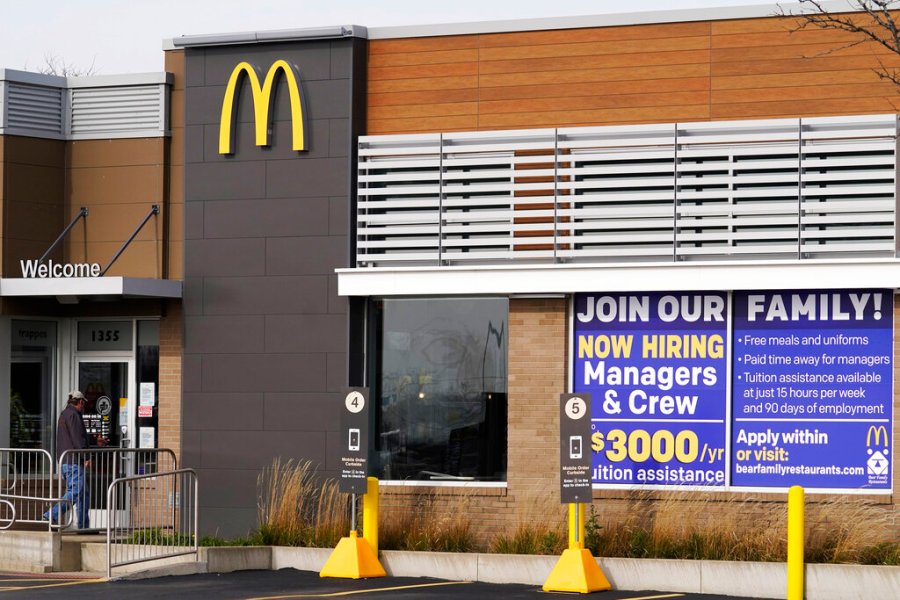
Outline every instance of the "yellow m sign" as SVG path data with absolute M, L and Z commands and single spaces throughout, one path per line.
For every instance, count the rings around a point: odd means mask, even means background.
M 219 154 L 234 154 L 234 135 L 237 99 L 241 77 L 245 76 L 249 82 L 252 94 L 255 120 L 255 142 L 257 146 L 268 146 L 274 103 L 276 78 L 279 73 L 283 74 L 283 80 L 287 84 L 291 108 L 293 151 L 305 151 L 305 141 L 304 118 L 298 73 L 295 67 L 283 60 L 277 60 L 270 67 L 261 86 L 257 70 L 247 62 L 241 62 L 234 68 L 228 81 L 223 100 L 220 120 L 219 147 Z
M 881 445 L 880 441 L 883 436 L 884 440 L 883 445 L 887 448 L 888 442 L 888 434 L 885 425 L 874 426 L 873 424 L 868 430 L 866 442 L 866 446 L 868 447 L 872 446 L 872 439 L 874 436 L 874 445 L 877 446 Z

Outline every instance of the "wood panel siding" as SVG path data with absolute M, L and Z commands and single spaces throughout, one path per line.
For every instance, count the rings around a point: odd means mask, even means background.
M 876 71 L 881 67 L 892 68 L 900 65 L 899 57 L 872 43 L 854 44 L 859 39 L 852 33 L 823 30 L 795 31 L 796 20 L 771 18 L 714 23 L 712 28 L 711 85 L 711 119 L 769 118 L 826 115 L 897 112 L 900 99 L 897 87 L 880 79 Z
M 3 277 L 22 277 L 19 260 L 41 257 L 65 225 L 63 217 L 63 200 L 66 186 L 65 175 L 65 143 L 61 141 L 17 136 L 0 136 L 0 145 L 3 149 L 0 161 L 0 211 L 2 217 L 0 224 L 0 251 Z M 59 250 L 52 258 L 58 260 L 64 255 Z
M 168 141 L 164 138 L 141 138 L 137 139 L 83 140 L 67 143 L 67 205 L 66 224 L 74 217 L 82 206 L 88 208 L 89 216 L 70 232 L 63 244 L 66 260 L 70 262 L 98 262 L 104 268 L 155 204 L 165 211 L 165 147 Z M 154 278 L 163 278 L 163 252 L 166 239 L 163 223 L 164 212 L 150 220 L 111 268 L 108 275 Z
M 878 68 L 900 68 L 900 58 L 872 43 L 855 44 L 854 34 L 835 31 L 797 31 L 794 18 L 770 18 L 383 40 L 369 42 L 368 133 L 377 134 L 578 126 L 896 112 L 900 106 L 899 88 L 877 77 Z

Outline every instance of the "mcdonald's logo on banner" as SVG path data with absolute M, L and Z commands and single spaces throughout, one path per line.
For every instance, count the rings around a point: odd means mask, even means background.
M 871 448 L 874 436 L 874 446 L 884 445 L 885 449 L 888 445 L 888 435 L 886 427 L 882 425 L 877 426 L 873 425 L 869 427 L 866 440 L 866 446 Z M 883 445 L 880 441 L 883 436 Z
M 269 67 L 262 84 L 256 67 L 252 66 L 247 62 L 240 62 L 233 70 L 228 81 L 222 103 L 219 137 L 219 154 L 234 154 L 234 135 L 238 96 L 240 92 L 239 84 L 243 75 L 249 81 L 254 108 L 255 128 L 255 142 L 257 146 L 270 146 L 271 121 L 273 117 L 276 78 L 280 73 L 284 82 L 288 87 L 291 111 L 293 150 L 303 152 L 306 148 L 303 102 L 300 86 L 298 68 L 284 60 L 277 60 Z

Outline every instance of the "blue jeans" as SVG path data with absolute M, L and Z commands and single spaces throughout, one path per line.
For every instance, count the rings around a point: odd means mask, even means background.
M 70 501 L 75 508 L 78 519 L 77 529 L 85 529 L 89 527 L 89 517 L 90 491 L 85 481 L 85 470 L 81 464 L 62 464 L 61 472 L 66 482 L 66 492 L 62 497 L 62 501 Z M 68 509 L 68 502 L 54 504 L 50 511 L 44 515 L 55 523 L 59 522 L 60 505 L 63 513 Z

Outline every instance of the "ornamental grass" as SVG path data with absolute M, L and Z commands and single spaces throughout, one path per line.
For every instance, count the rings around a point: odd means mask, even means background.
M 257 480 L 259 530 L 255 538 L 263 545 L 334 547 L 341 538 L 347 535 L 350 529 L 349 497 L 339 492 L 335 480 L 319 478 L 311 461 L 286 461 L 276 458 L 269 467 L 263 469 Z
M 787 505 L 781 498 L 691 491 L 632 491 L 609 503 L 618 505 L 614 512 L 604 513 L 604 499 L 591 505 L 585 520 L 585 545 L 596 557 L 613 557 L 782 562 L 786 561 Z M 487 544 L 479 543 L 478 531 L 487 515 L 465 487 L 403 495 L 402 506 L 382 505 L 379 532 L 380 549 L 455 552 L 489 551 L 497 553 L 559 555 L 568 546 L 567 509 L 552 492 L 516 498 L 516 515 Z M 310 461 L 275 461 L 258 476 L 259 530 L 241 543 L 333 548 L 350 530 L 350 496 L 339 492 L 337 482 L 319 477 Z M 891 506 L 865 497 L 831 494 L 807 496 L 805 514 L 805 561 L 812 563 L 840 563 L 900 565 L 900 540 L 896 539 L 896 516 Z
M 379 525 L 379 548 L 386 550 L 428 551 L 449 552 L 470 552 L 478 550 L 473 525 L 473 517 L 470 512 L 471 496 L 463 489 L 450 494 L 435 493 L 430 491 L 415 495 L 407 506 L 388 509 L 382 504 L 381 518 Z

